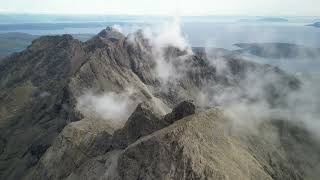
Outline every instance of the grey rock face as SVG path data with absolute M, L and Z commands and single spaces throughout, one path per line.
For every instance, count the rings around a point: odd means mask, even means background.
M 167 126 L 166 122 L 161 120 L 161 117 L 160 117 L 152 112 L 150 108 L 145 104 L 139 104 L 136 109 L 129 118 L 128 120 L 122 129 L 117 130 L 114 134 L 113 143 L 115 145 L 119 148 L 124 148 L 128 146 L 130 144 L 134 142 L 141 137 L 148 135 L 154 132 Z
M 273 133 L 277 136 L 284 138 L 286 137 L 276 133 L 272 130 L 280 126 L 272 123 L 267 123 L 267 127 L 263 127 L 264 133 L 257 135 L 230 133 L 230 128 L 222 110 L 214 108 L 202 112 L 185 117 L 155 132 L 140 138 L 136 141 L 125 148 L 106 152 L 105 155 L 101 155 L 94 157 L 84 162 L 75 170 L 71 172 L 67 179 L 85 178 L 102 179 L 218 179 L 302 179 L 302 174 L 299 170 L 299 163 L 291 163 L 298 159 L 290 155 L 295 148 L 289 150 L 283 147 L 287 147 L 287 142 L 279 142 L 276 147 L 274 142 L 271 140 L 268 134 Z M 311 144 L 305 143 L 303 148 L 309 149 Z
M 0 126 L 1 132 L 0 137 L 6 141 L 3 147 L 3 153 L 1 153 L 0 174 L 0 179 L 20 179 L 22 174 L 29 168 L 35 165 L 54 139 L 65 126 L 68 122 L 79 120 L 78 116 L 74 109 L 75 104 L 75 100 L 70 91 L 67 87 L 68 83 L 68 79 L 84 61 L 86 56 L 81 50 L 82 46 L 80 42 L 67 35 L 63 36 L 49 37 L 43 37 L 34 41 L 30 47 L 21 53 L 12 55 L 2 61 L 0 67 L 1 71 L 0 80 L 1 111 L 0 116 L 1 122 Z
M 106 121 L 101 121 L 86 119 L 69 124 L 57 138 L 32 171 L 26 177 L 26 179 L 61 179 L 78 177 L 76 173 L 84 174 L 79 170 L 83 168 L 87 170 L 88 166 L 94 166 L 94 172 L 101 173 L 99 168 L 106 167 L 101 162 L 109 161 L 114 158 L 115 154 L 112 152 L 120 152 L 127 148 L 131 144 L 138 140 L 138 139 L 153 133 L 169 125 L 163 118 L 151 111 L 151 107 L 145 103 L 138 105 L 136 109 L 129 118 L 124 127 L 112 133 L 112 130 Z M 183 118 L 186 114 L 182 114 L 178 118 Z M 100 174 L 100 176 L 104 177 L 105 173 Z M 88 177 L 88 173 L 84 176 Z M 112 160 L 117 162 L 117 159 Z
M 192 102 L 188 101 L 183 101 L 174 108 L 172 112 L 168 114 L 164 117 L 164 121 L 169 122 L 167 123 L 171 124 L 176 121 L 190 115 L 194 114 L 196 109 L 195 105 Z
M 319 158 L 318 153 L 320 149 L 311 138 L 296 149 L 293 144 L 297 145 L 300 138 L 309 136 L 299 127 L 283 126 L 284 121 L 266 122 L 260 126 L 262 132 L 258 134 L 243 134 L 230 131 L 232 127 L 221 109 L 213 108 L 194 114 L 187 114 L 172 124 L 166 124 L 165 116 L 161 118 L 150 111 L 149 107 L 140 104 L 130 118 L 125 126 L 111 135 L 99 136 L 101 130 L 108 128 L 94 122 L 88 123 L 84 120 L 72 123 L 65 128 L 62 135 L 71 139 L 67 142 L 60 143 L 59 137 L 45 154 L 32 172 L 26 179 L 111 179 L 115 180 L 124 179 L 253 179 L 303 179 L 303 177 L 314 177 L 314 174 L 303 174 L 316 167 L 317 160 L 307 160 L 311 163 L 307 166 L 300 164 L 308 158 L 301 159 L 296 155 L 308 150 L 309 155 Z M 282 141 L 270 140 L 270 134 L 275 136 Z M 107 144 L 110 146 L 94 146 L 92 142 L 99 144 Z M 83 133 L 74 133 L 86 129 L 90 131 Z M 192 107 L 191 102 L 184 102 L 187 106 Z M 296 131 L 301 131 L 301 135 L 297 136 Z M 66 157 L 68 154 L 68 159 L 61 159 L 58 157 Z M 92 136 L 92 132 L 96 132 L 96 136 Z M 96 128 L 92 130 L 94 123 Z M 69 160 L 75 163 L 67 163 Z M 56 162 L 60 162 L 58 167 Z
M 175 107 L 172 112 L 162 117 L 154 113 L 148 105 L 144 104 L 139 104 L 122 129 L 116 131 L 114 135 L 113 141 L 113 145 L 119 148 L 124 148 L 138 140 L 140 138 L 153 133 L 173 123 L 178 120 L 195 113 L 195 105 L 188 101 L 184 101 Z
M 294 154 L 287 159 L 280 159 L 287 156 L 287 151 L 279 151 L 261 137 L 256 137 L 257 141 L 262 142 L 258 149 L 249 137 L 236 138 L 228 134 L 224 127 L 225 122 L 223 114 L 220 110 L 214 109 L 201 113 L 197 112 L 193 103 L 184 100 L 195 100 L 198 93 L 205 85 L 216 84 L 235 88 L 249 70 L 259 70 L 263 74 L 274 71 L 280 77 L 283 88 L 273 89 L 274 84 L 270 83 L 271 95 L 277 97 L 284 97 L 282 90 L 298 88 L 299 82 L 279 69 L 232 58 L 224 59 L 232 74 L 228 77 L 217 74 L 217 68 L 209 64 L 206 54 L 198 53 L 185 57 L 186 68 L 178 69 L 185 77 L 174 82 L 169 82 L 164 90 L 162 82 L 155 73 L 156 60 L 152 57 L 150 44 L 140 31 L 127 37 L 111 28 L 107 28 L 87 42 L 81 42 L 68 35 L 41 37 L 23 52 L 12 55 L 0 61 L 0 179 L 200 179 L 289 179 L 294 179 L 307 170 L 302 169 L 297 172 L 288 164 L 294 160 Z M 76 108 L 77 98 L 90 88 L 99 94 L 110 92 L 120 93 L 132 86 L 136 90 L 129 98 L 134 102 L 130 108 L 132 113 L 123 127 L 115 127 L 102 119 L 82 113 Z M 169 46 L 166 55 L 179 66 L 179 59 L 186 53 Z M 307 143 L 306 147 L 317 156 L 317 148 Z M 280 153 L 276 161 L 270 159 L 270 152 Z M 170 114 L 170 108 L 174 108 Z
M 253 157 L 248 154 L 245 149 L 239 148 L 231 148 L 238 143 L 231 137 L 224 133 L 224 127 L 221 123 L 223 122 L 223 115 L 218 109 L 211 109 L 210 111 L 187 117 L 175 123 L 171 126 L 144 138 L 129 146 L 119 157 L 118 167 L 120 179 L 272 179 L 258 164 Z M 245 166 L 239 165 L 245 162 Z

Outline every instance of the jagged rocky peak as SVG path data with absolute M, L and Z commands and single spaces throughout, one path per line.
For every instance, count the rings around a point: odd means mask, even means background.
M 146 41 L 148 40 L 145 35 L 145 33 L 142 29 L 138 29 L 137 31 L 129 33 L 127 36 L 128 40 L 131 40 L 133 42 L 137 40 L 138 41 Z
M 195 114 L 196 110 L 196 107 L 192 101 L 188 100 L 189 101 L 184 101 L 179 104 L 173 109 L 171 113 L 167 114 L 164 118 L 164 122 L 165 121 L 171 124 L 178 120 L 190 115 Z
M 69 35 L 40 37 L 28 49 L 0 62 L 0 122 L 0 179 L 95 179 L 257 179 L 271 179 L 271 176 L 281 180 L 286 176 L 295 176 L 295 172 L 288 162 L 296 159 L 270 159 L 270 154 L 277 154 L 281 157 L 287 157 L 285 152 L 275 149 L 273 145 L 264 141 L 269 137 L 254 137 L 257 142 L 252 141 L 253 137 L 240 139 L 229 134 L 224 127 L 226 122 L 222 112 L 215 108 L 209 108 L 199 113 L 194 102 L 182 100 L 196 98 L 200 91 L 213 85 L 230 88 L 237 88 L 246 72 L 250 70 L 258 70 L 262 77 L 269 73 L 276 74 L 282 78 L 280 91 L 284 89 L 295 79 L 283 72 L 272 70 L 267 66 L 228 57 L 223 58 L 231 72 L 226 76 L 217 74 L 214 65 L 210 65 L 204 51 L 184 57 L 184 66 L 173 62 L 174 68 L 181 68 L 181 75 L 171 83 L 163 85 L 155 71 L 158 59 L 152 54 L 152 45 L 140 30 L 126 37 L 115 29 L 108 27 L 86 43 L 74 39 Z M 174 61 L 187 52 L 171 47 L 164 47 L 164 57 Z M 122 128 L 116 130 L 106 118 L 117 118 L 118 113 L 123 113 L 130 110 L 123 120 L 127 120 Z M 92 104 L 89 115 L 77 108 L 80 101 L 89 98 L 88 104 Z M 269 88 L 274 96 L 278 99 L 284 95 L 277 89 Z M 114 113 L 122 104 L 131 105 L 122 111 Z M 102 114 L 95 112 L 97 103 L 102 106 Z M 318 157 L 318 149 L 312 148 L 311 151 Z M 124 92 L 132 87 L 134 92 Z M 270 87 L 279 82 L 270 82 Z M 114 102 L 115 108 L 108 109 Z M 254 145 L 261 141 L 259 148 Z M 83 94 L 92 89 L 91 94 Z M 89 116 L 93 113 L 100 116 Z M 243 163 L 249 166 L 238 166 Z M 148 101 L 139 105 L 135 107 L 138 103 Z M 288 168 L 283 172 L 282 167 Z M 20 97 L 19 101 L 13 98 Z M 36 99 L 34 94 L 39 94 Z M 125 96 L 120 98 L 113 96 Z
M 174 108 L 172 112 L 162 117 L 156 112 L 155 108 L 151 106 L 147 103 L 142 103 L 138 105 L 135 111 L 131 115 L 123 128 L 115 132 L 115 142 L 122 142 L 121 146 L 126 146 L 134 142 L 139 139 L 139 138 L 150 134 L 166 127 L 172 124 L 176 121 L 195 113 L 195 105 L 190 101 L 183 101 Z
M 102 31 L 92 38 L 88 40 L 85 44 L 89 51 L 94 51 L 98 49 L 104 48 L 116 45 L 123 41 L 126 37 L 125 35 L 120 32 L 115 28 L 111 27 L 107 27 L 107 28 L 102 30 Z
M 88 165 L 101 166 L 103 162 L 93 160 L 98 156 L 102 157 L 110 153 L 123 151 L 130 145 L 134 143 L 139 139 L 149 135 L 167 127 L 172 124 L 167 122 L 160 114 L 156 113 L 157 110 L 149 102 L 143 102 L 138 105 L 135 110 L 128 119 L 124 127 L 116 131 L 112 134 L 107 123 L 103 121 L 88 119 L 83 119 L 77 122 L 74 122 L 65 127 L 62 133 L 57 138 L 53 144 L 44 155 L 37 165 L 28 175 L 26 179 L 67 179 L 77 174 L 79 169 Z M 182 102 L 169 114 L 179 114 L 179 116 L 171 116 L 173 121 L 177 118 L 176 120 L 181 119 L 193 113 L 193 111 L 188 108 L 185 110 L 181 110 L 185 107 L 195 106 L 190 102 Z M 109 179 L 102 174 L 99 173 L 91 176 L 100 176 L 107 179 Z M 102 171 L 108 171 L 109 165 L 106 164 L 105 170 L 98 168 Z M 89 161 L 93 161 L 91 165 L 88 164 Z M 87 174 L 91 172 L 83 172 Z M 95 171 L 99 169 L 92 169 Z M 114 172 L 119 171 L 115 169 Z
M 25 50 L 19 53 L 16 53 L 8 57 L 1 62 L 0 67 L 1 71 L 0 76 L 1 83 L 5 85 L 12 85 L 29 81 L 35 85 L 44 85 L 44 82 L 47 82 L 51 80 L 62 80 L 75 73 L 79 68 L 87 59 L 87 57 L 83 49 L 83 43 L 69 35 L 57 35 L 55 36 L 44 36 L 34 40 L 32 44 Z M 12 73 L 14 75 L 9 75 Z
M 103 30 L 99 33 L 98 32 L 97 37 L 103 38 L 108 40 L 112 42 L 116 42 L 126 37 L 125 36 L 124 34 L 123 34 L 117 29 L 113 27 L 107 27 L 107 28 Z

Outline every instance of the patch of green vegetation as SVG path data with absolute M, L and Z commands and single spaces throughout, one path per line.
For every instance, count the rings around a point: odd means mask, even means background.
M 30 98 L 33 91 L 34 93 L 35 88 L 32 84 L 30 80 L 26 82 L 17 86 L 13 88 L 7 89 L 5 89 L 0 92 L 0 100 L 1 98 L 0 105 L 0 119 L 1 121 L 8 118 L 11 116 L 15 115 L 17 111 L 18 111 L 26 105 L 30 100 Z
M 19 86 L 13 89 L 12 94 L 13 92 L 13 97 L 15 98 L 15 102 L 20 105 L 21 104 L 22 104 L 28 101 L 30 96 L 35 89 L 35 87 L 33 86 L 31 81 L 28 81 Z

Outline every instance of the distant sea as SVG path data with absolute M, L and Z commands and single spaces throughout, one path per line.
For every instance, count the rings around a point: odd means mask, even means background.
M 204 47 L 202 46 L 221 48 L 225 48 L 231 50 L 238 48 L 233 45 L 236 43 L 254 43 L 275 42 L 290 43 L 312 47 L 320 48 L 320 28 L 316 28 L 308 25 L 320 21 L 320 17 L 271 17 L 249 16 L 210 16 L 194 17 L 190 16 L 180 18 L 183 33 L 193 47 Z M 67 16 L 61 15 L 43 15 L 29 14 L 0 14 L 0 33 L 16 32 L 25 33 L 33 35 L 74 34 L 80 35 L 85 34 L 87 38 L 92 36 L 108 26 L 112 26 L 116 25 L 121 28 L 124 34 L 130 33 L 148 26 L 155 26 L 173 19 L 172 17 L 148 16 L 112 16 L 102 15 L 98 16 L 88 15 Z M 257 61 L 272 64 L 292 72 L 306 72 L 311 71 L 319 76 L 320 61 L 302 61 L 284 60 L 281 61 L 267 59 Z
M 306 25 L 319 21 L 320 17 L 275 17 L 231 16 L 205 16 L 201 17 L 181 17 L 182 30 L 188 38 L 189 42 L 194 46 L 202 46 L 221 47 L 231 49 L 236 47 L 232 45 L 236 43 L 259 42 L 281 42 L 292 43 L 314 47 L 320 47 L 320 28 L 311 27 Z M 20 32 L 35 35 L 62 34 L 96 34 L 107 26 L 118 25 L 122 28 L 124 33 L 129 33 L 143 27 L 158 24 L 162 22 L 169 21 L 172 17 L 148 16 L 113 16 L 73 15 L 75 16 L 51 15 L 21 14 L 0 14 L 0 33 L 13 32 Z

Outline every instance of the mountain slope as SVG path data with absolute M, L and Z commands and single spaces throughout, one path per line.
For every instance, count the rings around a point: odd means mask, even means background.
M 13 55 L 0 64 L 1 74 L 1 139 L 7 142 L 2 151 L 1 156 L 1 170 L 7 169 L 5 173 L 0 174 L 10 177 L 6 173 L 10 173 L 12 179 L 16 179 L 20 176 L 15 176 L 13 172 L 22 172 L 27 168 L 35 164 L 51 143 L 51 142 L 64 127 L 67 123 L 78 119 L 73 109 L 75 104 L 75 99 L 71 97 L 71 94 L 67 86 L 70 77 L 86 58 L 80 57 L 82 54 L 81 43 L 70 36 L 63 36 L 59 37 L 43 37 L 35 41 L 28 49 L 21 53 Z
M 40 37 L 38 36 L 40 35 L 33 35 L 24 33 L 14 32 L 11 32 L 7 33 L 0 33 L 0 58 L 10 55 L 11 53 L 20 52 L 22 51 L 29 46 L 32 42 L 34 40 Z M 79 40 L 84 41 L 85 41 L 93 37 L 93 35 L 91 34 L 72 34 L 73 37 Z
M 314 168 L 319 161 L 319 146 L 315 147 L 314 141 L 304 142 L 298 147 L 300 137 L 309 137 L 301 128 L 278 126 L 286 122 L 282 121 L 268 122 L 261 125 L 262 134 L 236 133 L 231 125 L 230 119 L 226 118 L 224 111 L 218 108 L 212 108 L 202 112 L 184 111 L 183 119 L 174 118 L 173 124 L 151 126 L 151 122 L 162 120 L 151 112 L 149 108 L 140 105 L 129 119 L 126 126 L 119 130 L 120 134 L 131 132 L 139 133 L 139 129 L 146 129 L 157 126 L 159 130 L 152 130 L 127 145 L 122 145 L 125 136 L 119 137 L 117 132 L 112 136 L 106 130 L 102 132 L 98 130 L 103 126 L 89 130 L 93 123 L 87 123 L 88 119 L 69 124 L 46 153 L 36 167 L 26 179 L 66 179 L 70 180 L 77 179 L 283 179 L 296 179 L 313 178 L 315 174 L 303 174 L 310 166 Z M 309 155 L 318 158 L 307 165 L 301 164 L 305 159 L 301 161 L 296 155 L 304 152 L 308 151 Z M 174 115 L 178 109 L 186 109 L 187 104 L 181 104 L 173 111 Z M 93 137 L 91 132 L 97 132 Z M 312 169 L 312 172 L 317 172 L 317 169 Z M 141 121 L 137 126 L 136 121 Z M 297 132 L 301 133 L 297 137 Z M 272 133 L 273 138 L 269 138 Z M 282 139 L 278 143 L 277 139 Z
M 244 97 L 249 97 L 251 101 L 257 101 L 258 97 L 247 94 L 245 87 L 241 86 L 249 71 L 257 71 L 261 77 L 271 74 L 277 77 L 278 81 L 266 83 L 266 88 L 262 90 L 266 95 L 271 106 L 280 104 L 281 100 L 286 97 L 289 90 L 296 90 L 299 86 L 299 81 L 277 68 L 270 66 L 253 63 L 240 59 L 226 57 L 222 59 L 230 71 L 227 75 L 219 73 L 220 69 L 217 65 L 211 64 L 207 54 L 200 52 L 189 54 L 186 50 L 170 46 L 163 48 L 163 59 L 173 65 L 176 74 L 181 76 L 171 77 L 170 81 L 163 80 L 159 75 L 156 69 L 160 59 L 155 56 L 153 44 L 141 31 L 125 36 L 112 28 L 108 28 L 86 42 L 80 42 L 69 35 L 57 36 L 47 36 L 37 39 L 24 51 L 11 55 L 0 62 L 0 137 L 1 141 L 0 158 L 0 179 L 59 179 L 95 176 L 121 178 L 143 178 L 148 178 L 164 176 L 168 173 L 151 172 L 135 174 L 135 166 L 126 168 L 133 173 L 128 175 L 124 172 L 113 170 L 109 172 L 104 172 L 109 163 L 115 168 L 114 162 L 118 162 L 123 165 L 127 160 L 126 149 L 134 148 L 140 144 L 138 139 L 144 137 L 154 132 L 161 134 L 167 126 L 189 114 L 175 113 L 162 117 L 182 101 L 187 99 L 194 100 L 197 106 L 213 106 L 209 104 L 198 101 L 199 91 L 209 91 L 214 94 L 218 92 L 212 86 L 217 86 L 242 90 Z M 249 163 L 260 177 L 279 179 L 283 177 L 301 177 L 300 172 L 296 172 L 286 163 L 287 159 L 279 160 L 280 167 L 284 162 L 286 171 L 269 169 L 263 171 L 259 164 L 254 161 L 250 152 L 244 148 L 238 150 L 244 154 L 248 153 Z M 178 162 L 173 173 L 177 173 L 176 177 L 187 178 L 187 176 L 198 178 L 202 173 L 209 178 L 214 169 L 221 179 L 229 176 L 218 164 L 208 161 L 209 170 L 195 169 L 191 174 L 187 173 L 192 166 L 186 162 Z M 194 137 L 195 131 L 202 131 L 201 127 L 186 125 L 173 125 L 178 132 L 180 128 L 187 133 L 182 136 L 159 136 L 160 140 L 165 137 L 183 141 L 181 145 L 190 149 L 186 157 L 193 156 L 194 147 L 186 142 L 184 138 L 189 138 L 198 141 L 198 137 Z M 254 174 L 243 174 L 244 169 L 235 167 L 234 161 L 242 162 L 245 158 L 228 156 L 223 160 L 236 168 L 234 176 L 239 175 L 245 178 Z M 125 107 L 121 102 L 113 111 L 117 114 L 105 114 L 116 99 L 125 97 Z M 208 151 L 221 151 L 213 148 L 222 144 L 215 145 L 210 142 L 199 142 L 201 146 L 209 143 Z M 95 111 L 97 102 L 91 99 L 97 100 L 102 99 L 103 113 Z M 209 127 L 202 132 L 206 135 L 213 124 L 208 122 L 209 118 L 204 118 L 204 123 Z M 160 150 L 167 145 L 151 140 Z M 138 104 L 142 102 L 146 103 L 148 108 L 136 108 Z M 103 94 L 112 95 L 111 100 L 104 101 Z M 146 163 L 134 162 L 137 166 L 144 166 L 150 162 L 148 158 Z M 161 166 L 168 167 L 165 161 L 161 161 L 154 167 Z M 173 109 L 173 113 L 182 111 L 190 107 L 189 105 L 181 109 Z M 190 160 L 196 164 L 201 160 L 200 156 Z M 194 123 L 203 118 L 201 114 L 195 116 Z M 141 127 L 145 120 L 150 121 L 147 127 Z M 138 126 L 130 126 L 129 122 L 135 122 Z M 185 167 L 186 174 L 178 172 Z M 206 141 L 216 138 L 209 135 Z M 311 152 L 317 152 L 316 148 L 311 148 Z M 134 134 L 141 129 L 145 130 L 138 134 Z M 140 151 L 131 150 L 139 155 Z M 218 119 L 223 118 L 212 113 Z M 267 165 L 274 162 L 263 162 Z M 213 168 L 212 163 L 219 168 Z M 261 157 L 267 156 L 264 152 Z M 139 121 L 140 116 L 144 117 Z M 168 149 L 169 152 L 175 149 Z

